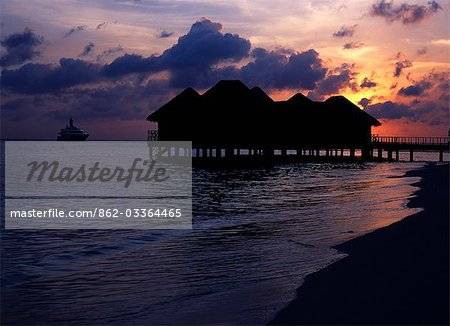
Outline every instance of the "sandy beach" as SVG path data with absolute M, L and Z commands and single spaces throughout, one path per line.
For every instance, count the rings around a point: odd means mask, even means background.
M 429 164 L 422 169 L 410 172 L 408 176 L 421 176 L 421 181 L 416 184 L 420 189 L 416 193 L 416 197 L 408 202 L 408 207 L 420 207 L 424 210 L 389 226 L 344 243 L 335 247 L 349 256 L 307 277 L 304 284 L 297 290 L 297 298 L 277 314 L 270 324 L 404 324 L 429 325 L 449 323 L 449 164 Z

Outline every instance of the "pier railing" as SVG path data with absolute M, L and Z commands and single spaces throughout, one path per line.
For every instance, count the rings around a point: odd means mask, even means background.
M 404 145 L 417 145 L 438 146 L 449 146 L 449 137 L 404 137 L 384 136 L 372 135 L 372 144 L 381 144 Z
M 254 158 L 259 157 L 263 159 L 275 159 L 276 157 L 283 159 L 296 157 L 303 160 L 313 159 L 337 159 L 337 158 L 354 160 L 358 155 L 363 160 L 381 160 L 386 159 L 390 161 L 398 161 L 400 156 L 400 152 L 409 151 L 410 157 L 410 161 L 414 161 L 414 152 L 436 152 L 439 156 L 439 161 L 443 162 L 444 156 L 444 152 L 450 152 L 449 143 L 450 137 L 405 137 L 372 135 L 370 143 L 355 145 L 356 144 L 326 145 L 292 146 L 288 145 L 272 146 L 249 146 L 232 144 L 226 145 L 222 144 L 194 145 L 190 154 L 197 159 L 214 158 L 219 158 L 238 159 L 244 157 Z M 148 130 L 147 141 L 159 141 L 159 136 L 158 130 Z M 355 154 L 358 150 L 360 155 Z
M 158 139 L 158 130 L 148 130 L 147 139 L 149 141 L 157 141 Z

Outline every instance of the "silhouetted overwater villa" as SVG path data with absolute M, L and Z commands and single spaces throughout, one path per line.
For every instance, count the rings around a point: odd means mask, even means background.
M 149 130 L 149 140 L 170 141 L 192 141 L 193 157 L 212 158 L 234 158 L 242 156 L 281 157 L 294 156 L 308 158 L 321 156 L 330 157 L 343 157 L 345 152 L 347 156 L 354 157 L 356 151 L 360 151 L 363 158 L 367 158 L 373 155 L 371 127 L 382 125 L 379 121 L 342 96 L 333 96 L 322 102 L 313 101 L 299 93 L 284 101 L 274 101 L 259 87 L 249 88 L 239 80 L 222 80 L 201 95 L 191 88 L 187 88 L 167 103 L 148 116 L 147 120 L 158 123 L 158 130 Z

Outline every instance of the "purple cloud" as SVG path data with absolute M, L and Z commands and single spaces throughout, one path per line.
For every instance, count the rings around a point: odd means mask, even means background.
M 362 98 L 358 103 L 360 105 L 364 108 L 366 108 L 371 102 L 371 100 L 366 98 Z
M 104 67 L 103 73 L 110 77 L 132 73 L 145 72 L 156 72 L 166 70 L 171 71 L 173 84 L 180 87 L 188 84 L 187 75 L 191 75 L 192 80 L 197 75 L 203 74 L 214 65 L 223 61 L 229 61 L 236 62 L 249 55 L 250 46 L 250 42 L 236 34 L 222 33 L 222 24 L 213 22 L 208 19 L 203 19 L 193 24 L 189 32 L 185 35 L 179 38 L 177 43 L 173 46 L 165 51 L 159 56 L 152 56 L 145 58 L 139 55 L 133 54 L 127 54 L 114 60 L 112 63 Z
M 169 32 L 164 30 L 157 36 L 160 38 L 168 38 L 174 35 L 174 33 L 173 32 Z
M 435 1 L 428 1 L 428 5 L 423 5 L 403 3 L 398 6 L 394 5 L 393 1 L 381 0 L 371 6 L 370 13 L 372 16 L 376 16 L 385 18 L 387 22 L 401 21 L 404 25 L 411 24 L 416 24 L 421 22 L 435 14 L 443 8 Z
M 394 77 L 400 77 L 400 76 L 402 73 L 403 69 L 409 68 L 413 66 L 411 61 L 407 59 L 403 59 L 396 62 L 395 65 Z
M 398 95 L 405 96 L 420 96 L 424 94 L 426 90 L 430 89 L 433 85 L 429 82 L 424 81 L 417 83 L 418 84 L 407 86 L 409 87 L 402 88 L 398 91 Z
M 93 50 L 95 46 L 94 43 L 90 42 L 84 47 L 84 48 L 82 52 L 79 56 L 87 56 L 93 53 Z
M 353 49 L 362 48 L 365 44 L 359 41 L 355 41 L 357 42 L 350 42 L 343 45 L 343 49 Z
M 238 34 L 222 33 L 222 25 L 205 18 L 193 24 L 189 32 L 178 39 L 178 43 L 164 52 L 161 56 L 162 65 L 167 66 L 173 69 L 183 69 L 186 67 L 195 67 L 199 69 L 203 69 L 224 60 L 230 60 L 236 62 L 248 56 L 250 48 L 250 41 L 240 37 Z
M 69 37 L 73 34 L 77 32 L 80 32 L 85 30 L 86 28 L 86 26 L 77 26 L 72 28 L 67 32 L 65 33 L 64 38 L 68 38 Z
M 356 30 L 357 24 L 354 25 L 350 26 L 347 26 L 343 25 L 340 29 L 340 30 L 334 33 L 333 34 L 334 37 L 352 37 Z
M 257 48 L 252 51 L 252 56 L 255 60 L 240 69 L 239 74 L 242 80 L 253 86 L 257 85 L 262 87 L 279 89 L 284 88 L 299 88 L 311 90 L 315 88 L 317 83 L 325 77 L 327 70 L 323 65 L 322 61 L 316 51 L 311 49 L 303 52 L 294 52 L 282 50 L 276 51 L 268 51 L 261 48 Z
M 1 84 L 6 88 L 19 93 L 30 94 L 35 94 L 52 92 L 56 92 L 66 88 L 89 83 L 99 81 L 99 76 L 100 66 L 77 59 L 61 58 L 58 66 L 38 64 L 27 64 L 15 70 L 4 69 L 1 76 Z
M 352 89 L 353 91 L 357 91 L 358 86 L 355 81 L 355 78 L 357 74 L 354 70 L 354 65 L 350 65 L 345 63 L 340 66 L 329 72 L 325 78 L 318 83 L 317 88 L 308 94 L 309 98 L 320 100 L 326 95 L 338 94 L 342 90 L 348 88 Z
M 310 90 L 318 89 L 318 94 L 327 94 L 334 93 L 345 87 L 356 89 L 353 68 L 347 64 L 332 71 L 325 67 L 318 53 L 312 49 L 301 52 L 284 49 L 273 51 L 257 48 L 250 53 L 250 42 L 236 34 L 222 33 L 222 24 L 203 19 L 193 24 L 189 32 L 178 39 L 178 42 L 161 54 L 147 57 L 135 54 L 126 54 L 118 57 L 108 64 L 96 64 L 74 59 L 61 59 L 59 66 L 34 64 L 14 70 L 5 70 L 1 77 L 1 82 L 5 89 L 16 93 L 33 94 L 58 92 L 66 88 L 107 81 L 113 84 L 122 78 L 129 75 L 139 83 L 144 80 L 146 76 L 164 71 L 169 73 L 168 85 L 172 88 L 193 87 L 206 88 L 211 86 L 221 79 L 240 79 L 252 86 L 260 86 L 271 89 L 281 89 L 290 88 Z M 123 49 L 120 47 L 106 51 L 97 57 L 97 63 L 109 55 L 113 55 Z M 89 43 L 82 53 L 86 55 L 92 53 L 94 45 Z M 232 64 L 248 57 L 250 62 L 240 67 Z
M 108 24 L 107 22 L 103 22 L 103 23 L 98 24 L 96 28 L 96 30 L 98 30 L 106 28 Z
M 18 33 L 7 36 L 4 40 L 0 42 L 1 46 L 5 48 L 6 52 L 0 59 L 0 66 L 4 67 L 21 64 L 34 58 L 40 55 L 39 47 L 43 42 L 43 37 L 35 34 L 31 29 L 27 27 L 23 33 Z
M 377 86 L 377 83 L 371 80 L 367 77 L 365 77 L 361 83 L 360 86 L 362 88 L 372 88 Z
M 372 115 L 378 119 L 399 119 L 405 117 L 413 117 L 414 113 L 407 105 L 390 101 L 382 103 L 378 103 L 371 105 L 365 107 L 366 112 Z
M 33 94 L 41 92 L 49 92 L 86 83 L 94 83 L 107 78 L 116 78 L 131 74 L 146 74 L 164 71 L 170 72 L 170 82 L 175 87 L 206 85 L 206 82 L 199 82 L 203 78 L 209 82 L 215 75 L 218 79 L 225 73 L 229 73 L 234 69 L 224 69 L 215 71 L 214 65 L 221 62 L 237 62 L 249 55 L 250 42 L 236 34 L 222 33 L 222 24 L 213 22 L 207 19 L 203 19 L 193 24 L 189 32 L 185 35 L 179 38 L 177 43 L 162 54 L 145 57 L 134 54 L 126 54 L 115 59 L 112 63 L 102 66 L 98 64 L 91 64 L 80 60 L 66 59 L 61 59 L 59 66 L 41 65 L 28 65 L 22 69 L 12 70 L 5 70 L 1 77 L 2 84 L 5 88 L 18 92 Z M 115 48 L 102 53 L 97 59 L 101 60 L 104 56 L 114 54 L 121 49 Z M 73 72 L 66 69 L 67 65 L 73 66 Z M 88 45 L 87 54 L 93 47 Z M 18 81 L 25 79 L 22 84 Z M 45 82 L 47 86 L 41 84 Z
M 117 46 L 117 47 L 105 50 L 101 54 L 97 55 L 96 60 L 98 62 L 116 55 L 117 54 L 123 52 L 123 47 L 120 45 Z
M 449 94 L 450 90 L 448 83 L 448 72 L 434 72 L 426 76 L 414 84 L 399 90 L 398 94 L 405 99 L 414 96 L 420 96 L 420 101 L 416 98 L 409 103 L 403 103 L 388 101 L 383 103 L 371 104 L 361 100 L 361 105 L 365 105 L 367 112 L 378 118 L 385 119 L 399 119 L 404 118 L 410 121 L 417 122 L 417 121 L 431 125 L 444 124 L 448 124 L 449 120 L 448 109 L 448 105 L 450 98 Z

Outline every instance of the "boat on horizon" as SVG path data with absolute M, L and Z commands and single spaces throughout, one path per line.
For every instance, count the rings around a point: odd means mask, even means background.
M 89 134 L 87 131 L 80 128 L 74 126 L 72 117 L 71 119 L 70 117 L 69 124 L 65 128 L 61 129 L 59 133 L 58 132 L 57 140 L 60 141 L 84 141 L 88 138 Z

